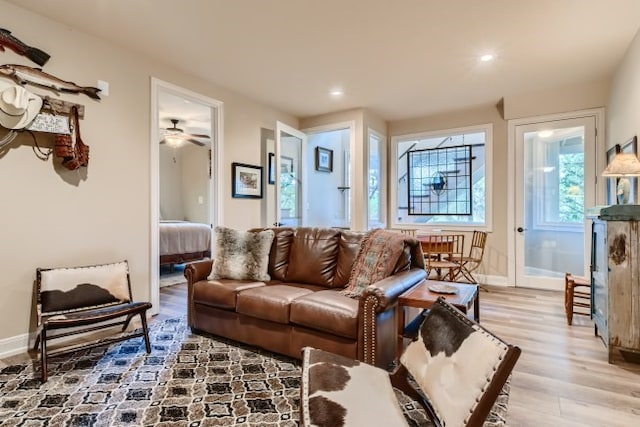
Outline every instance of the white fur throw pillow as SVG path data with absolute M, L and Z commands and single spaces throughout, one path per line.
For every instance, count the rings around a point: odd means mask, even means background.
M 258 232 L 241 231 L 219 226 L 215 228 L 215 258 L 211 279 L 223 279 L 269 281 L 270 277 L 268 273 L 268 257 L 275 234 L 271 229 Z

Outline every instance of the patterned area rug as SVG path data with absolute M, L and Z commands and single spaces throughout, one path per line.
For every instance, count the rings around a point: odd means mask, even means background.
M 165 426 L 297 426 L 299 417 L 300 362 L 215 337 L 192 334 L 184 319 L 172 319 L 151 324 L 152 354 L 146 355 L 143 339 L 134 339 L 115 345 L 77 352 L 69 358 L 53 358 L 49 364 L 49 380 L 42 385 L 39 379 L 39 364 L 13 365 L 0 370 L 0 425 L 5 426 Z M 410 426 L 428 425 L 423 412 L 417 409 L 417 404 L 399 393 L 399 398 Z

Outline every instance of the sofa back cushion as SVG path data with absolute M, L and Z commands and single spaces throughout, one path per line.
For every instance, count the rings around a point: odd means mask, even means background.
M 269 256 L 269 273 L 273 281 L 274 280 L 285 281 L 288 269 L 292 242 L 294 231 L 292 228 L 272 228 L 275 234 Z
M 333 287 L 345 287 L 349 282 L 354 262 L 359 251 L 362 241 L 364 237 L 364 233 L 360 232 L 346 231 L 341 231 L 340 238 L 337 265 L 335 276 L 334 275 Z
M 334 277 L 338 262 L 338 255 L 340 243 L 340 231 L 335 229 L 301 227 L 295 229 L 293 233 L 289 259 L 289 263 L 285 281 L 312 284 L 330 288 L 334 287 Z

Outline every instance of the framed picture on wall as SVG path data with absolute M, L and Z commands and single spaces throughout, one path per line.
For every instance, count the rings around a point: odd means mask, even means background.
M 317 146 L 315 150 L 315 168 L 317 171 L 328 172 L 332 172 L 333 168 L 333 150 Z
M 233 162 L 232 165 L 232 197 L 237 198 L 262 198 L 263 178 L 263 167 L 253 165 Z

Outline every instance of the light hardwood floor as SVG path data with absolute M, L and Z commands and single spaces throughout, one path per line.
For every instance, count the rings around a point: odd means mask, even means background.
M 601 339 L 594 336 L 593 324 L 588 317 L 575 316 L 573 326 L 567 326 L 564 313 L 562 293 L 518 288 L 487 287 L 480 295 L 481 319 L 483 325 L 508 342 L 522 347 L 522 355 L 515 367 L 511 383 L 507 425 L 511 427 L 532 426 L 565 426 L 569 427 L 600 426 L 640 426 L 640 365 L 631 364 L 611 365 L 607 362 L 607 355 Z M 151 322 L 186 315 L 186 284 L 161 288 L 160 301 L 160 313 Z

